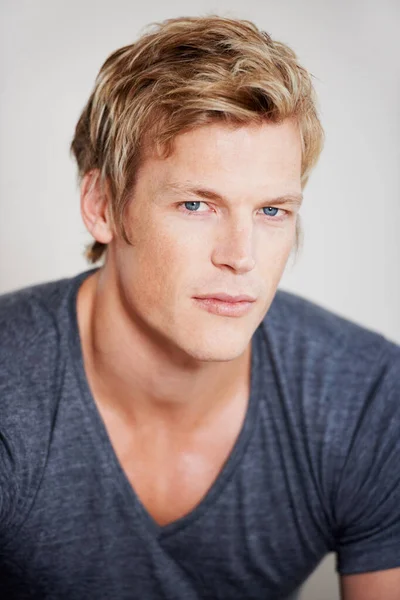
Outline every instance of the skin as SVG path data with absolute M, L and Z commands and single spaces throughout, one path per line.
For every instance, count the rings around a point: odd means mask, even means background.
M 340 590 L 342 600 L 399 600 L 400 596 L 400 568 L 394 568 L 381 571 L 342 576 L 340 582 Z

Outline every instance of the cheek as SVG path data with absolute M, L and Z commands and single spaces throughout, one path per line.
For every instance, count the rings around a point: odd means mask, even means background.
M 285 265 L 295 242 L 296 230 L 295 221 L 288 226 L 271 230 L 266 235 L 264 231 L 260 236 L 258 248 L 258 257 L 260 262 L 263 266 L 263 270 L 278 271 Z
M 164 223 L 156 223 L 152 222 L 136 231 L 131 237 L 133 245 L 125 247 L 125 272 L 129 272 L 127 283 L 143 307 L 153 308 L 158 305 L 170 303 L 190 286 L 196 276 L 201 259 L 200 252 L 204 252 L 204 245 L 198 237 L 186 232 L 166 227 Z

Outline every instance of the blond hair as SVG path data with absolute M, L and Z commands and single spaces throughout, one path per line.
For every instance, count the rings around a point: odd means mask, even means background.
M 275 123 L 288 118 L 296 118 L 301 136 L 302 152 L 301 182 L 304 187 L 322 149 L 324 134 L 317 114 L 315 94 L 310 73 L 299 64 L 296 54 L 284 43 L 276 41 L 249 21 L 210 16 L 176 18 L 157 23 L 133 44 L 116 50 L 104 63 L 96 79 L 93 91 L 78 121 L 71 149 L 77 161 L 80 179 L 90 171 L 95 169 L 102 186 L 107 183 L 111 198 L 110 215 L 116 229 L 126 242 L 130 244 L 124 225 L 124 211 L 133 188 L 135 175 L 148 143 L 166 156 L 172 151 L 173 140 L 178 134 L 198 126 L 219 120 L 228 124 L 242 125 L 267 121 Z M 86 257 L 92 263 L 97 262 L 105 252 L 107 246 L 94 240 L 87 248 Z M 298 244 L 300 230 L 295 238 Z

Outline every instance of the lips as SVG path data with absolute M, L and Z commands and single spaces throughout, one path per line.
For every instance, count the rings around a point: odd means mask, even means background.
M 209 312 L 220 316 L 231 317 L 241 317 L 248 313 L 252 308 L 254 300 L 249 301 L 247 300 L 236 300 L 235 298 L 249 297 L 244 295 L 233 297 L 228 295 L 229 301 L 225 300 L 227 295 L 218 295 L 223 296 L 223 300 L 213 297 L 193 298 L 199 307 Z
M 197 296 L 196 299 L 207 300 L 218 300 L 224 302 L 230 303 L 245 302 L 254 302 L 255 298 L 245 294 L 236 295 L 236 296 L 223 293 L 215 293 L 211 294 L 202 296 Z

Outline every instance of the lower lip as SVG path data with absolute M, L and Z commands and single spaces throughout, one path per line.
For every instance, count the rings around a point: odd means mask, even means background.
M 244 315 L 249 312 L 254 302 L 247 301 L 233 302 L 228 302 L 219 300 L 212 298 L 205 298 L 203 299 L 195 298 L 196 302 L 200 304 L 203 309 L 211 313 L 223 316 L 235 317 L 239 317 Z

